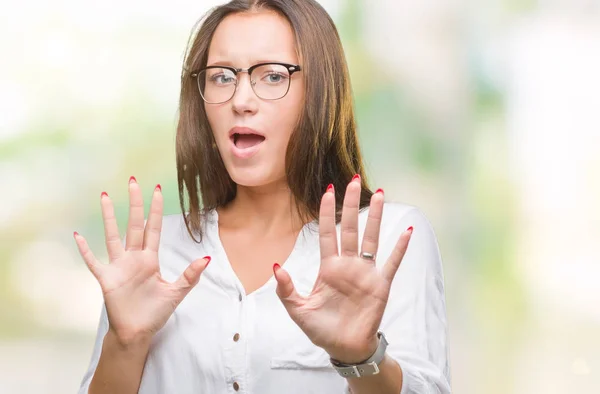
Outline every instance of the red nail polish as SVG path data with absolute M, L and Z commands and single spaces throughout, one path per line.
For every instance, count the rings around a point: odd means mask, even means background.
M 211 257 L 209 256 L 204 256 L 203 259 L 207 260 L 206 265 L 205 263 L 205 267 L 207 267 L 211 260 Z
M 108 196 L 107 192 L 104 192 L 104 190 L 101 194 L 101 198 L 105 196 L 107 196 L 108 198 Z
M 130 185 L 132 182 L 138 183 L 137 182 L 137 181 L 135 177 L 133 176 L 131 176 L 129 180 Z
M 276 262 L 273 266 L 273 270 L 275 274 L 277 271 L 278 270 L 281 268 L 279 264 L 277 263 Z
M 413 230 L 413 226 L 411 226 L 406 230 L 412 232 Z
M 332 191 L 334 187 L 333 188 L 333 184 L 329 184 L 327 188 L 326 192 L 328 192 Z
M 384 194 L 384 192 L 382 188 L 378 188 L 380 189 L 377 189 L 375 193 L 378 193 L 381 192 L 379 193 Z
M 75 237 L 79 235 L 77 231 L 74 231 L 73 236 Z
M 162 190 L 161 185 L 159 184 L 157 184 L 155 188 L 155 190 L 163 191 Z
M 352 181 L 357 180 L 355 179 L 360 179 L 360 175 L 358 174 L 356 174 L 352 179 Z

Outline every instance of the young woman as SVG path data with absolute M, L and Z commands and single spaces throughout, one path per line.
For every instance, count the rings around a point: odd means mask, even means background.
M 126 239 L 121 242 L 110 197 L 105 193 L 100 196 L 110 264 L 99 264 L 81 235 L 74 233 L 79 252 L 103 289 L 104 303 L 92 359 L 79 393 L 207 394 L 242 393 L 263 394 L 350 393 L 361 394 L 450 393 L 443 272 L 435 235 L 425 216 L 414 206 L 385 202 L 381 188 L 374 193 L 367 186 L 357 137 L 348 72 L 338 34 L 328 14 L 313 0 L 234 0 L 209 12 L 193 39 L 183 66 L 177 145 L 177 169 L 182 215 L 163 215 L 160 184 L 154 189 L 149 216 L 145 222 L 141 190 L 134 177 L 129 180 L 130 210 Z

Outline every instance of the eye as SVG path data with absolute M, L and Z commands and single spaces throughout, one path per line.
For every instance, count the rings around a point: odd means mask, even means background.
M 288 77 L 280 73 L 274 72 L 270 72 L 272 73 L 268 73 L 263 79 L 264 81 L 268 83 L 275 84 L 279 83 L 283 81 Z
M 232 75 L 228 73 L 219 73 L 211 76 L 210 81 L 215 84 L 218 85 L 229 85 L 235 83 L 236 79 L 235 76 Z

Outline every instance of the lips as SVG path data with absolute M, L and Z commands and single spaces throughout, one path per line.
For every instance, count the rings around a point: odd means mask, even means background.
M 251 128 L 243 127 L 234 127 L 229 132 L 229 137 L 232 143 L 232 153 L 239 158 L 248 158 L 258 152 L 261 144 L 266 139 L 264 135 Z
M 259 144 L 264 141 L 265 137 L 255 134 L 241 134 L 235 133 L 233 136 L 233 141 L 235 146 L 241 149 L 245 149 Z
M 229 137 L 231 137 L 235 134 L 254 134 L 265 137 L 264 136 L 264 134 L 254 129 L 248 127 L 236 126 L 232 128 L 231 128 L 228 133 Z

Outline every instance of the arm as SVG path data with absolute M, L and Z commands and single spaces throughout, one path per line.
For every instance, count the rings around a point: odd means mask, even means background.
M 349 392 L 353 394 L 372 393 L 376 392 L 377 393 L 386 394 L 384 393 L 396 394 L 400 393 L 403 385 L 403 373 L 398 363 L 387 354 L 379 366 L 380 374 L 358 378 L 349 378 L 348 380 Z
M 89 388 L 89 394 L 134 394 L 138 392 L 146 359 L 150 345 L 148 340 L 141 340 L 135 343 L 127 344 L 120 343 L 113 332 L 109 331 L 104 338 L 102 349 L 98 364 Z
M 140 340 L 126 344 L 118 340 L 116 336 L 108 327 L 108 322 L 105 305 L 103 305 L 91 360 L 78 392 L 79 394 L 126 393 L 137 393 L 140 385 L 143 369 L 150 345 L 150 340 Z
M 139 389 L 145 362 L 153 335 L 163 327 L 181 301 L 198 282 L 202 273 L 210 261 L 209 255 L 193 261 L 175 282 L 168 282 L 161 277 L 158 253 L 162 228 L 162 215 L 163 201 L 160 185 L 155 186 L 148 219 L 144 220 L 144 207 L 141 190 L 135 178 L 131 177 L 129 182 L 130 212 L 127 233 L 121 242 L 112 202 L 107 193 L 100 194 L 109 264 L 103 264 L 96 259 L 85 238 L 75 231 L 73 235 L 80 253 L 90 271 L 98 281 L 102 290 L 104 302 L 90 366 L 81 384 L 79 394 L 124 393 L 136 393 Z
M 151 338 L 134 340 L 127 343 L 118 339 L 117 335 L 109 328 L 108 316 L 105 303 L 103 303 L 92 356 L 88 369 L 82 381 L 78 394 L 102 394 L 107 393 L 121 394 L 138 393 L 146 358 L 149 350 Z M 126 247 L 126 235 L 121 241 L 122 246 Z
M 402 231 L 409 226 L 415 226 L 408 248 L 392 284 L 389 299 L 380 328 L 387 336 L 389 343 L 385 360 L 380 365 L 381 374 L 365 377 L 348 379 L 348 385 L 353 394 L 371 393 L 416 394 L 427 392 L 447 394 L 451 392 L 450 383 L 450 371 L 447 350 L 447 327 L 443 272 L 437 241 L 431 225 L 420 211 L 414 208 L 403 215 L 389 235 L 383 234 L 379 252 L 380 260 L 385 261 Z
M 347 365 L 353 365 L 367 359 L 376 352 L 378 342 L 377 331 L 382 330 L 388 339 L 388 354 L 399 366 L 389 362 L 382 373 L 361 381 L 348 379 L 348 389 L 352 388 L 355 394 L 386 393 L 395 394 L 450 393 L 449 372 L 446 350 L 446 318 L 442 269 L 437 242 L 431 226 L 418 209 L 398 204 L 389 204 L 384 220 L 383 214 L 384 202 L 383 191 L 379 190 L 372 195 L 362 241 L 359 246 L 359 210 L 361 189 L 359 176 L 355 176 L 347 187 L 343 203 L 339 243 L 337 235 L 335 197 L 331 184 L 322 198 L 319 216 L 319 230 L 321 261 L 319 272 L 311 293 L 307 296 L 300 295 L 296 290 L 289 274 L 276 264 L 273 269 L 278 283 L 276 292 L 290 316 L 314 344 L 324 349 L 332 359 Z M 366 257 L 362 253 L 367 253 L 378 258 Z

